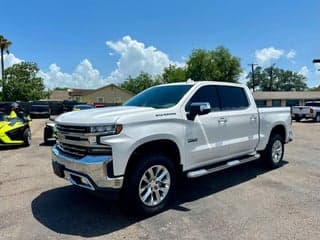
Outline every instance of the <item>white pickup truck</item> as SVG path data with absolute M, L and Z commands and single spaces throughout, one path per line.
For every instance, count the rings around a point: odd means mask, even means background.
M 280 165 L 284 155 L 284 144 L 289 142 L 292 137 L 290 108 L 263 108 L 257 109 L 255 102 L 249 89 L 245 85 L 217 82 L 189 82 L 160 85 L 150 88 L 137 95 L 121 106 L 71 112 L 63 114 L 56 118 L 57 140 L 56 144 L 52 149 L 52 163 L 55 174 L 69 181 L 74 185 L 94 191 L 111 190 L 120 192 L 127 205 L 141 213 L 154 214 L 165 208 L 174 192 L 178 176 L 185 175 L 190 178 L 194 178 L 240 164 L 255 160 L 262 157 L 269 166 L 276 167 Z
M 298 122 L 302 119 L 312 119 L 317 122 L 320 122 L 320 101 L 311 101 L 305 103 L 305 106 L 293 106 L 292 109 L 292 118 L 296 120 Z

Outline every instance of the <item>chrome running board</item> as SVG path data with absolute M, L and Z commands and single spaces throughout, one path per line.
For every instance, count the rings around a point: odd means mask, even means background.
M 187 173 L 187 177 L 190 178 L 194 178 L 209 174 L 215 172 L 232 167 L 238 165 L 252 161 L 256 160 L 260 158 L 260 154 L 256 154 L 252 156 L 247 156 L 243 158 L 239 159 L 235 159 L 221 162 L 222 163 L 217 163 L 213 165 L 211 165 L 212 167 L 207 168 L 203 168 L 195 170 L 192 170 Z

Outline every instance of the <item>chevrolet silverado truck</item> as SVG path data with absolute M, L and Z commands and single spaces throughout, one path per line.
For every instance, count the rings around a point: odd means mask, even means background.
M 245 85 L 219 82 L 188 82 L 161 85 L 150 88 L 135 96 L 122 106 L 104 108 L 65 113 L 55 118 L 57 143 L 52 149 L 52 163 L 55 174 L 67 180 L 72 184 L 93 191 L 119 191 L 121 199 L 127 202 L 127 206 L 141 213 L 148 214 L 154 214 L 164 209 L 173 195 L 179 175 L 191 178 L 198 177 L 261 158 L 267 164 L 272 167 L 280 166 L 283 158 L 284 150 L 284 144 L 289 142 L 292 137 L 290 108 L 257 108 L 255 102 L 249 89 Z
M 296 120 L 295 121 L 299 122 L 302 119 L 312 119 L 317 122 L 320 122 L 320 101 L 311 101 L 305 103 L 305 106 L 293 106 L 292 109 L 292 118 Z

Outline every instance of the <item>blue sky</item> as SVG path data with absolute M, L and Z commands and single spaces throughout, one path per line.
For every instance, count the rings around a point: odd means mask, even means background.
M 249 70 L 248 63 L 254 62 L 264 66 L 275 63 L 280 67 L 303 73 L 308 79 L 308 86 L 320 85 L 320 74 L 312 62 L 312 58 L 320 58 L 320 13 L 320 2 L 311 0 L 301 1 L 295 0 L 271 1 L 238 1 L 234 0 L 224 1 L 166 1 L 105 1 L 101 0 L 35 1 L 13 1 L 3 2 L 0 23 L 0 33 L 13 42 L 11 49 L 12 55 L 6 57 L 6 66 L 22 60 L 38 62 L 41 76 L 45 78 L 46 85 L 51 88 L 58 86 L 95 88 L 110 82 L 119 83 L 129 75 L 135 75 L 142 70 L 155 74 L 160 73 L 163 67 L 171 63 L 182 65 L 194 48 L 213 49 L 220 45 L 229 48 L 232 54 L 239 57 L 245 74 Z

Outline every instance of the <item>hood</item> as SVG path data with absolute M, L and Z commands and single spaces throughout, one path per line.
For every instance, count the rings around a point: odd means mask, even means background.
M 110 107 L 94 109 L 84 110 L 65 113 L 57 117 L 54 122 L 69 125 L 77 125 L 77 124 L 81 125 L 104 124 L 115 123 L 121 116 L 125 116 L 137 114 L 144 112 L 147 112 L 155 110 L 154 108 L 146 107 L 121 106 L 120 106 L 116 107 Z

